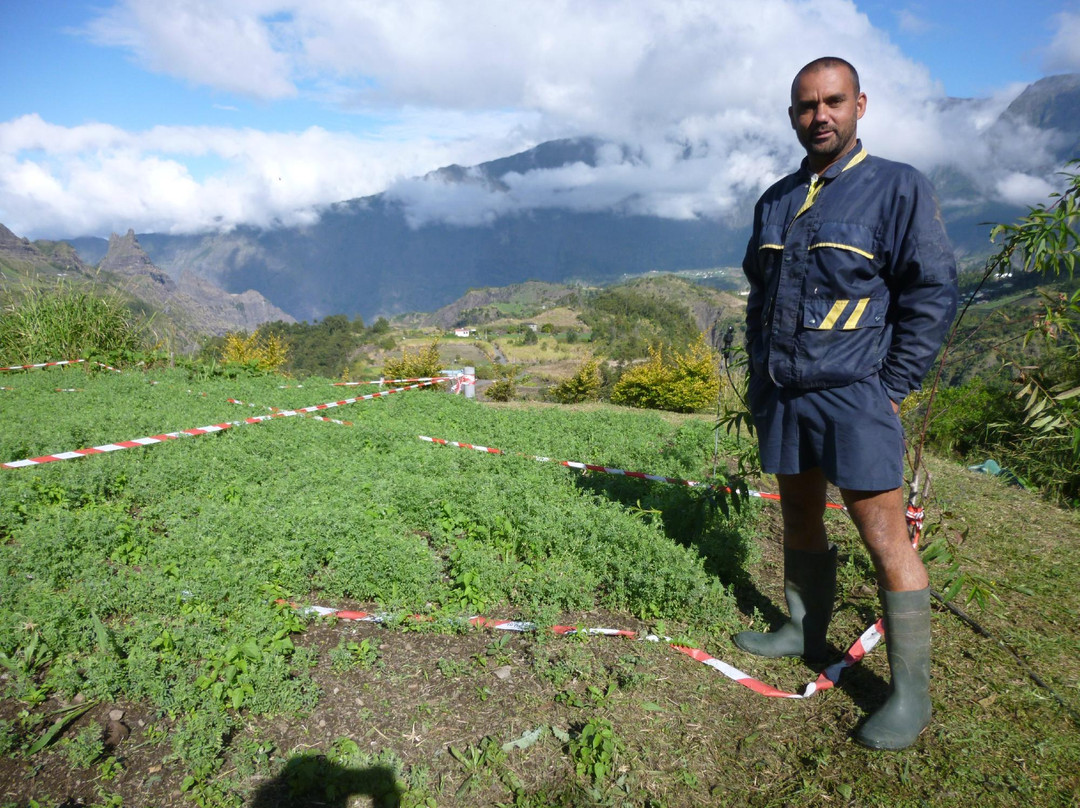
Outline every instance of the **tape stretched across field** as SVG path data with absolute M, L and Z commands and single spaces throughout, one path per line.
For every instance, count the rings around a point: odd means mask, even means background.
M 559 460 L 547 457 L 522 454 L 516 455 L 541 462 L 552 462 L 566 467 L 646 480 L 693 487 L 713 487 L 729 494 L 734 492 L 729 487 L 715 486 L 709 483 L 650 474 L 638 471 L 629 471 L 617 468 L 566 460 Z M 419 440 L 436 444 L 468 449 L 482 453 L 504 455 L 509 453 L 501 449 L 418 435 Z M 747 489 L 743 492 L 749 496 L 774 501 L 781 500 L 778 494 Z M 827 502 L 826 507 L 834 509 L 846 510 L 842 504 Z
M 844 670 L 858 663 L 884 636 L 883 622 L 879 620 L 865 630 L 847 651 L 841 660 L 829 666 L 812 682 L 808 683 L 798 692 L 784 691 L 760 681 L 729 664 L 710 655 L 702 650 L 676 644 L 670 638 L 651 634 L 640 636 L 632 630 L 609 628 L 581 628 L 573 626 L 550 626 L 549 631 L 560 636 L 572 636 L 578 634 L 621 637 L 652 642 L 665 642 L 674 650 L 708 666 L 734 681 L 763 696 L 777 698 L 804 699 L 835 686 Z M 395 619 L 394 615 L 335 609 L 319 606 L 302 606 L 279 600 L 279 604 L 292 606 L 299 614 L 332 617 L 342 620 L 381 624 Z M 479 615 L 464 620 L 474 626 L 513 632 L 531 632 L 539 629 L 535 622 L 491 619 Z M 414 615 L 411 619 L 425 622 L 430 618 Z
M 48 362 L 35 364 L 19 365 L 4 367 L 0 367 L 0 372 L 39 369 L 76 364 L 88 363 L 90 360 L 82 359 L 76 360 L 65 360 Z M 97 366 L 119 373 L 120 371 L 106 364 L 97 361 L 90 363 Z
M 291 417 L 341 406 L 361 401 L 384 397 L 412 389 L 429 386 L 438 382 L 425 382 L 418 384 L 374 393 L 354 398 L 321 404 L 294 410 L 285 410 L 267 415 L 250 417 L 250 418 L 130 440 L 10 462 L 0 463 L 0 467 L 14 469 L 51 462 L 113 452 L 124 449 L 152 445 L 187 436 L 197 436 L 214 433 L 238 426 L 257 423 L 271 419 Z

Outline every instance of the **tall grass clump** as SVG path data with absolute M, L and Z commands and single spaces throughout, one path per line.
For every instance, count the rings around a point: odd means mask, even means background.
M 15 301 L 8 304 L 0 314 L 0 357 L 3 361 L 27 363 L 79 358 L 100 357 L 120 360 L 144 350 L 146 343 L 143 325 L 135 320 L 120 300 L 114 297 L 99 297 L 63 286 L 49 290 L 29 289 Z

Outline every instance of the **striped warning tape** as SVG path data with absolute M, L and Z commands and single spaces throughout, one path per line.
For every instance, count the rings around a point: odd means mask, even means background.
M 341 420 L 320 416 L 316 416 L 304 413 L 304 416 L 314 420 L 318 420 L 348 426 L 354 426 L 353 422 Z M 229 398 L 226 402 L 249 407 L 255 407 L 259 405 L 242 402 L 237 399 Z M 283 412 L 281 408 L 270 406 L 265 408 L 273 412 Z
M 111 452 L 124 449 L 151 445 L 187 436 L 195 436 L 219 432 L 229 428 L 247 423 L 254 423 L 274 416 L 259 416 L 243 421 L 229 422 L 137 439 L 49 455 L 10 462 L 0 463 L 1 468 L 17 468 Z
M 858 663 L 884 636 L 883 622 L 879 620 L 864 632 L 846 652 L 841 660 L 829 666 L 819 674 L 816 680 L 807 684 L 797 692 L 789 692 L 767 684 L 704 651 L 675 643 L 669 638 L 652 634 L 640 635 L 632 630 L 609 628 L 582 628 L 575 626 L 558 625 L 549 627 L 549 631 L 560 636 L 583 634 L 595 636 L 616 636 L 645 641 L 667 643 L 672 649 L 706 665 L 734 681 L 763 696 L 777 698 L 804 699 L 835 686 L 844 670 Z M 314 605 L 302 606 L 279 599 L 277 603 L 290 606 L 300 614 L 333 617 L 337 619 L 380 624 L 396 620 L 395 615 L 336 609 Z M 503 620 L 474 616 L 463 620 L 473 626 L 513 632 L 532 632 L 538 630 L 537 624 L 527 621 Z M 419 615 L 411 615 L 408 619 L 427 622 L 432 618 Z
M 86 363 L 90 360 L 82 359 L 76 360 L 64 360 L 51 362 L 4 367 L 0 367 L 0 371 L 11 371 L 36 369 L 74 364 Z M 116 372 L 120 371 L 106 364 L 96 361 L 91 364 Z
M 713 486 L 708 483 L 626 470 L 593 464 L 522 454 L 516 455 L 541 462 L 553 462 L 566 467 L 665 483 L 695 487 L 714 487 L 726 493 L 732 493 L 732 488 L 723 486 Z M 501 455 L 509 453 L 501 449 L 470 444 L 425 436 L 417 436 L 420 440 L 436 444 L 468 449 L 484 453 Z M 780 498 L 776 493 L 747 490 L 749 496 L 778 502 Z M 841 503 L 826 502 L 827 507 L 840 510 L 846 510 Z
M 418 377 L 420 378 L 396 379 L 383 379 L 368 381 L 344 382 L 333 383 L 333 386 L 345 386 L 345 387 L 375 384 L 403 384 L 421 382 L 440 382 L 449 380 L 450 377 Z
M 230 428 L 277 418 L 285 418 L 336 407 L 363 400 L 367 400 L 387 396 L 407 390 L 426 386 L 433 383 L 429 382 L 375 393 L 356 398 L 322 404 L 295 410 L 286 410 L 265 415 L 252 417 L 238 421 L 234 421 L 127 441 L 10 462 L 0 463 L 0 468 L 17 468 L 111 452 L 123 449 L 151 445 L 186 436 L 195 436 L 217 432 Z

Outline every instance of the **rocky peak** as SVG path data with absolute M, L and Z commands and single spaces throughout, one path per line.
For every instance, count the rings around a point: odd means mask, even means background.
M 176 286 L 167 274 L 154 265 L 136 238 L 133 230 L 129 229 L 123 237 L 114 233 L 110 236 L 108 250 L 98 267 L 103 271 L 122 276 L 148 276 L 154 281 L 162 286 L 170 289 Z
M 26 260 L 33 258 L 40 258 L 41 254 L 27 239 L 18 237 L 4 225 L 0 223 L 0 253 L 12 258 Z

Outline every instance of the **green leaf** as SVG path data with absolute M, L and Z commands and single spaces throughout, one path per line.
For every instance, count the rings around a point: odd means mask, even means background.
M 88 702 L 67 711 L 56 720 L 38 739 L 26 752 L 27 757 L 32 756 L 50 744 L 68 724 L 88 711 L 97 702 Z

